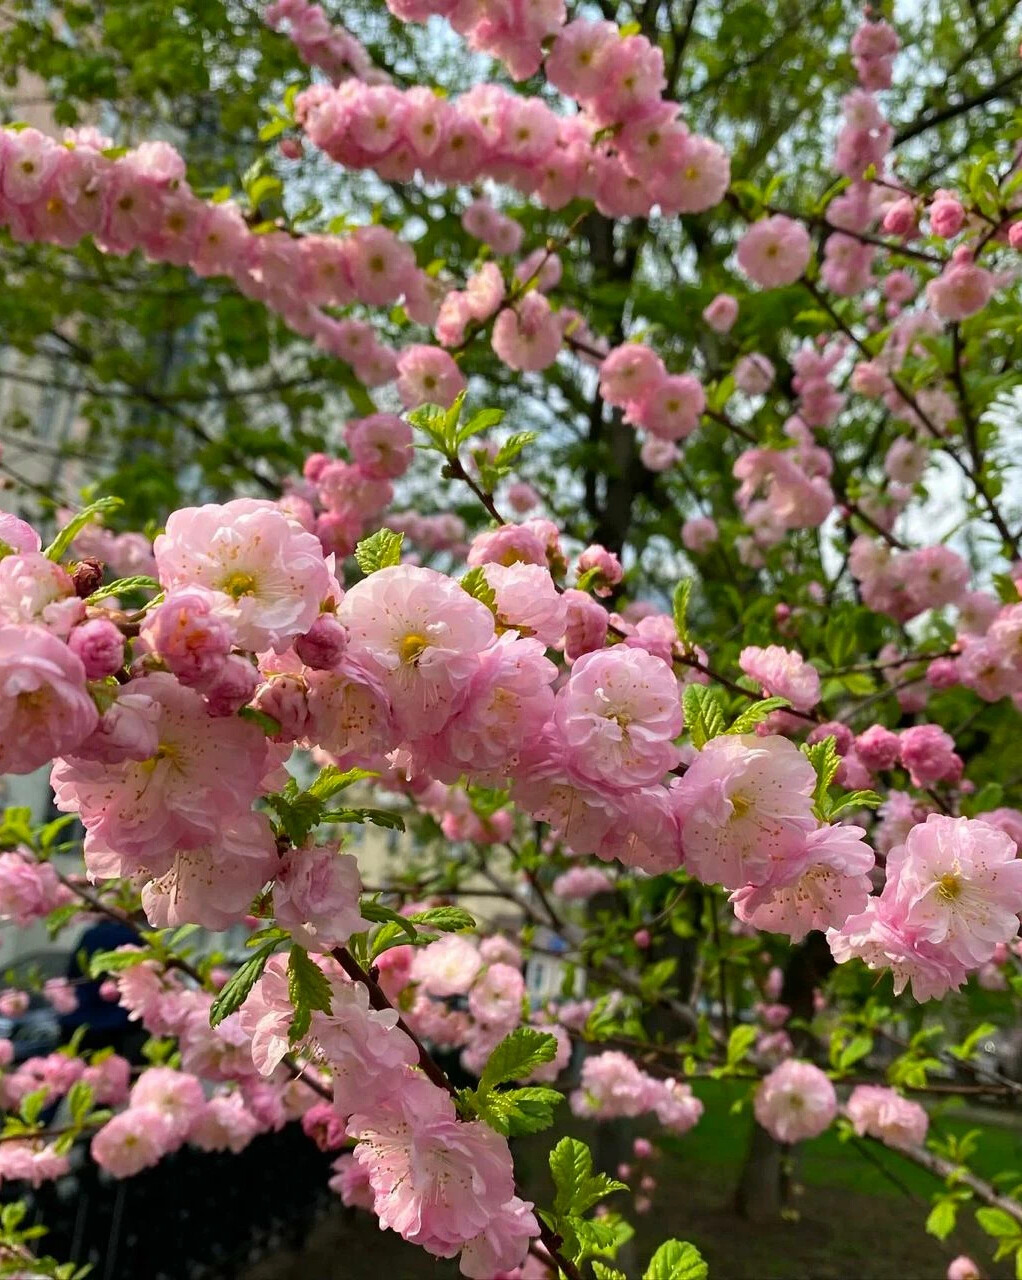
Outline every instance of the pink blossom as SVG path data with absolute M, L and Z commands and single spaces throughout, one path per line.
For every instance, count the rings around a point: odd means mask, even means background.
M 965 211 L 960 201 L 952 192 L 939 188 L 934 195 L 929 208 L 931 230 L 935 235 L 949 239 L 958 234 L 964 224 Z
M 478 1024 L 511 1030 L 522 1018 L 522 1003 L 525 996 L 524 980 L 519 970 L 500 962 L 488 966 L 474 982 L 469 992 L 468 999 L 469 1009 Z
M 796 652 L 774 645 L 765 648 L 746 646 L 739 655 L 739 665 L 744 673 L 758 681 L 765 695 L 785 697 L 796 710 L 809 711 L 820 699 L 820 682 L 818 672 Z
M 283 650 L 294 636 L 306 633 L 320 612 L 321 603 L 332 596 L 333 580 L 318 540 L 271 503 L 243 497 L 224 504 L 177 510 L 168 520 L 165 533 L 156 538 L 154 548 L 161 585 L 168 589 L 188 585 L 198 585 L 220 593 L 237 644 L 252 651 Z
M 200 1081 L 193 1075 L 164 1067 L 151 1067 L 139 1076 L 132 1088 L 129 1103 L 129 1109 L 154 1107 L 164 1116 L 166 1140 L 175 1147 L 185 1140 L 192 1124 L 204 1105 L 204 1096 Z
M 71 892 L 61 883 L 53 866 L 47 862 L 37 862 L 30 851 L 14 850 L 0 853 L 0 918 L 11 921 L 20 927 L 25 927 L 49 913 L 56 907 L 72 899 Z
M 958 758 L 954 751 L 954 740 L 937 725 L 925 724 L 903 730 L 899 736 L 899 753 L 901 762 L 909 772 L 914 786 L 925 787 L 947 779 L 956 779 L 958 775 Z
M 560 349 L 562 338 L 560 327 L 547 299 L 539 291 L 528 292 L 513 308 L 508 307 L 501 311 L 494 324 L 492 334 L 493 350 L 510 369 L 525 371 L 538 371 L 546 368 L 554 362 Z
M 701 554 L 707 551 L 719 538 L 719 532 L 716 522 L 708 517 L 694 517 L 685 521 L 681 529 L 681 535 L 682 543 L 687 550 L 697 554 Z
M 369 1211 L 373 1209 L 374 1195 L 365 1166 L 350 1154 L 345 1154 L 336 1159 L 331 1166 L 334 1172 L 328 1184 L 331 1190 L 339 1194 L 346 1207 L 358 1207 Z
M 397 388 L 403 404 L 410 409 L 429 403 L 449 407 L 466 386 L 466 380 L 450 355 L 439 348 L 421 345 L 413 345 L 404 349 L 398 359 L 398 375 Z
M 791 284 L 800 277 L 809 262 L 811 247 L 809 235 L 802 225 L 783 215 L 774 215 L 755 222 L 745 233 L 738 245 L 737 257 L 740 267 L 753 282 L 765 288 L 773 288 Z
M 776 866 L 802 857 L 807 836 L 817 825 L 812 813 L 812 799 L 817 776 L 806 758 L 787 740 L 776 736 L 726 735 L 708 741 L 676 787 L 681 814 L 681 829 L 686 867 L 701 880 L 734 889 L 768 880 Z
M 716 332 L 722 334 L 729 332 L 738 318 L 739 308 L 737 300 L 729 294 L 717 294 L 702 312 L 702 319 Z
M 367 1171 L 374 1194 L 374 1209 L 383 1227 L 391 1229 L 438 1256 L 452 1257 L 463 1245 L 483 1233 L 514 1195 L 513 1167 L 506 1141 L 481 1122 L 459 1122 L 450 1096 L 422 1078 L 408 1077 L 403 1088 L 394 1095 L 388 1106 L 352 1116 L 348 1129 L 358 1141 L 354 1155 Z M 528 1246 L 528 1235 L 521 1238 L 521 1260 Z
M 642 403 L 666 376 L 662 360 L 648 347 L 638 343 L 627 343 L 612 350 L 603 360 L 600 366 L 600 394 L 605 403 L 620 407 Z
M 273 890 L 274 913 L 279 924 L 290 931 L 301 944 L 312 949 L 327 950 L 346 943 L 350 935 L 367 927 L 358 910 L 361 885 L 357 859 L 352 855 L 339 853 L 337 847 L 307 845 L 299 849 L 290 849 L 280 863 Z
M 176 1145 L 171 1124 L 165 1111 L 154 1105 L 132 1107 L 116 1115 L 96 1132 L 90 1144 L 90 1153 L 94 1161 L 107 1172 L 118 1178 L 128 1177 L 154 1165 Z
M 496 598 L 496 615 L 498 626 L 504 629 L 512 629 L 525 638 L 534 636 L 549 647 L 556 644 L 564 634 L 566 613 L 564 600 L 558 592 L 548 569 L 542 566 L 518 562 L 508 566 L 489 562 L 484 568 L 484 575 L 489 586 L 494 590 Z
M 95 728 L 100 718 L 86 688 L 86 672 L 79 658 L 45 628 L 28 625 L 4 625 L 0 627 L 0 773 L 27 774 L 60 754 L 73 751 Z
M 955 251 L 951 261 L 940 276 L 928 283 L 926 287 L 926 298 L 935 313 L 943 320 L 956 322 L 965 319 L 979 311 L 988 304 L 997 287 L 997 278 L 992 273 L 977 265 L 973 260 L 970 249 L 964 246 Z
M 900 736 L 876 723 L 855 738 L 855 750 L 865 766 L 870 770 L 881 771 L 892 768 L 898 759 L 900 750 Z
M 210 720 L 201 697 L 163 672 L 132 682 L 133 691 L 151 697 L 159 709 L 157 727 L 159 748 L 149 760 L 107 764 L 74 757 L 56 762 L 52 775 L 56 805 L 64 812 L 78 813 L 87 830 L 86 855 L 96 853 L 98 874 L 121 874 L 138 859 L 151 870 L 165 870 L 165 861 L 178 849 L 196 848 L 208 843 L 223 823 L 247 810 L 259 788 L 266 761 L 266 742 L 259 728 L 240 719 Z M 98 869 L 111 849 L 122 861 L 120 871 Z
M 321 613 L 306 634 L 297 638 L 294 643 L 295 652 L 305 665 L 320 670 L 328 670 L 336 666 L 342 658 L 347 647 L 348 637 L 347 629 L 340 623 L 332 613 Z
M 972 1259 L 965 1255 L 959 1255 L 951 1261 L 947 1269 L 946 1280 L 982 1280 L 980 1269 Z
M 433 996 L 442 997 L 464 994 L 469 990 L 481 967 L 482 961 L 477 948 L 468 938 L 457 934 L 450 934 L 416 951 L 411 966 L 412 980 L 418 983 L 423 991 Z
M 670 666 L 640 649 L 622 647 L 584 655 L 575 661 L 568 682 L 557 695 L 554 717 L 571 753 L 572 762 L 583 774 L 613 788 L 650 784 L 661 778 L 679 759 L 672 740 L 681 732 L 682 716 L 677 682 Z
M 879 1086 L 859 1085 L 854 1089 L 845 1106 L 845 1111 L 859 1137 L 866 1135 L 876 1138 L 888 1145 L 897 1148 L 921 1147 L 925 1140 L 929 1119 L 927 1113 L 921 1106 L 906 1099 L 892 1089 Z
M 790 1144 L 816 1137 L 827 1129 L 837 1114 L 837 1100 L 833 1085 L 824 1073 L 810 1063 L 791 1059 L 782 1063 L 766 1076 L 756 1092 L 754 1110 L 756 1120 L 777 1141 Z
M 245 1148 L 261 1129 L 260 1122 L 247 1107 L 240 1093 L 216 1094 L 204 1103 L 192 1122 L 187 1138 L 191 1145 L 205 1151 L 230 1151 L 236 1154 Z
M 401 565 L 378 570 L 350 589 L 341 604 L 337 616 L 350 632 L 349 653 L 379 677 L 390 698 L 400 730 L 412 736 L 437 732 L 453 713 L 477 666 L 478 655 L 493 639 L 494 622 L 490 611 L 450 579 L 430 569 Z
M 570 1095 L 570 1105 L 574 1115 L 604 1119 L 637 1116 L 651 1108 L 653 1099 L 659 1094 L 658 1082 L 643 1072 L 628 1056 L 618 1051 L 605 1051 L 586 1058 L 582 1065 L 579 1089 Z
M 96 618 L 87 621 L 73 628 L 68 637 L 68 648 L 81 659 L 88 680 L 103 679 L 113 675 L 122 667 L 124 659 L 124 638 L 116 626 L 108 620 Z
M 774 365 L 762 354 L 754 353 L 742 357 L 735 365 L 733 375 L 737 388 L 749 395 L 765 394 L 773 384 L 775 377 Z
M 576 901 L 584 901 L 598 894 L 613 891 L 614 883 L 606 872 L 594 867 L 579 867 L 571 868 L 557 877 L 551 886 L 554 893 L 565 900 Z
M 218 674 L 232 645 L 232 627 L 220 593 L 198 586 L 183 586 L 169 592 L 164 601 L 146 615 L 141 632 L 142 636 L 151 649 L 183 684 L 202 686 Z

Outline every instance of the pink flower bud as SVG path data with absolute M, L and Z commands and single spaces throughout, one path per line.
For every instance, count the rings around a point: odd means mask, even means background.
M 885 214 L 883 221 L 883 229 L 887 234 L 899 236 L 909 236 L 916 230 L 916 213 L 913 201 L 908 197 L 903 197 L 892 204 Z
M 233 715 L 251 700 L 259 681 L 258 671 L 250 662 L 238 655 L 229 655 L 225 660 L 218 674 L 204 690 L 210 714 L 214 716 L 224 716 Z
M 930 222 L 933 233 L 944 238 L 951 238 L 959 232 L 964 222 L 965 212 L 963 206 L 953 193 L 938 189 L 930 207 Z
M 295 652 L 306 666 L 320 670 L 331 670 L 341 659 L 347 646 L 349 633 L 346 627 L 338 621 L 333 613 L 321 613 L 306 634 L 297 638 L 294 643 Z
M 295 138 L 282 138 L 278 145 L 280 154 L 287 159 L 296 160 L 301 158 L 303 154 L 303 145 L 301 139 Z
M 855 747 L 858 757 L 867 768 L 874 771 L 890 769 L 896 763 L 899 753 L 899 742 L 898 735 L 878 724 L 870 727 L 856 738 Z
M 641 928 L 633 934 L 633 942 L 640 948 L 645 949 L 649 947 L 651 942 L 651 936 L 648 930 L 644 928 Z
M 1022 219 L 1011 224 L 1008 231 L 1008 238 L 1009 244 L 1013 249 L 1022 250 Z
M 85 622 L 72 630 L 68 638 L 68 646 L 82 662 L 88 679 L 98 680 L 112 675 L 122 667 L 124 659 L 124 639 L 117 627 L 109 620 L 96 618 Z
M 655 1151 L 652 1144 L 647 1138 L 639 1137 L 633 1141 L 633 1153 L 637 1159 L 649 1159 Z
M 949 689 L 959 683 L 958 664 L 953 658 L 948 657 L 933 660 L 927 667 L 926 677 L 927 681 L 934 689 Z
M 252 703 L 254 707 L 277 721 L 281 727 L 279 733 L 272 736 L 279 741 L 293 741 L 305 736 L 309 715 L 306 686 L 298 676 L 284 675 L 274 677 L 259 688 Z

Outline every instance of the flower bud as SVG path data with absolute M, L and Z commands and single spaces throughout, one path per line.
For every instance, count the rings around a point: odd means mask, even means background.
M 343 655 L 347 646 L 349 633 L 346 627 L 338 621 L 333 613 L 321 613 L 306 634 L 297 638 L 294 643 L 295 652 L 306 666 L 320 670 L 331 670 L 339 661 Z
M 97 680 L 111 676 L 122 667 L 124 659 L 124 638 L 116 626 L 109 620 L 97 618 L 85 622 L 72 630 L 68 638 L 68 646 L 82 662 L 88 679 Z

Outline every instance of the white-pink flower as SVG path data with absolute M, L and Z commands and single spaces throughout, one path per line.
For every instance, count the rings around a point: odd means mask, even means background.
M 906 1099 L 894 1090 L 882 1086 L 860 1085 L 855 1087 L 845 1106 L 845 1112 L 859 1136 L 869 1135 L 895 1148 L 918 1147 L 923 1146 L 928 1128 L 928 1114 L 922 1106 Z
M 777 1141 L 790 1144 L 816 1137 L 827 1129 L 837 1114 L 837 1099 L 833 1085 L 820 1069 L 807 1062 L 790 1059 L 781 1064 L 765 1077 L 756 1093 L 754 1111 L 756 1120 Z

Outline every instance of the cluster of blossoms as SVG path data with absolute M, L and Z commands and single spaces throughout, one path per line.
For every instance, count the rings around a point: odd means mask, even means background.
M 617 1051 L 606 1051 L 587 1058 L 582 1067 L 579 1088 L 571 1094 L 570 1103 L 573 1112 L 580 1117 L 601 1119 L 634 1118 L 652 1112 L 664 1128 L 676 1134 L 685 1134 L 697 1123 L 703 1112 L 703 1104 L 694 1095 L 690 1086 L 676 1080 L 655 1078 L 643 1071 L 626 1055 Z
M 389 83 L 390 77 L 376 66 L 360 41 L 344 28 L 331 24 L 321 6 L 304 0 L 277 0 L 264 13 L 264 21 L 275 30 L 287 22 L 289 35 L 300 57 L 307 65 L 320 68 L 335 84 L 350 76 L 371 84 Z
M 928 610 L 958 604 L 967 595 L 970 579 L 969 565 L 957 552 L 946 546 L 932 546 L 910 551 L 894 549 L 886 542 L 861 535 L 852 545 L 849 566 L 860 587 L 864 603 L 877 611 L 889 614 L 899 621 L 906 621 Z
M 350 169 L 371 169 L 388 180 L 408 181 L 418 172 L 425 180 L 465 185 L 486 177 L 506 183 L 555 210 L 580 197 L 590 199 L 608 217 L 643 216 L 658 206 L 663 213 L 697 213 L 715 206 L 726 192 L 730 174 L 727 153 L 710 140 L 691 134 L 674 117 L 676 108 L 661 104 L 655 117 L 631 121 L 609 139 L 601 113 L 559 116 L 539 99 L 527 99 L 494 85 L 478 85 L 455 100 L 439 98 L 424 86 L 403 90 L 349 80 L 334 88 L 317 84 L 300 93 L 295 103 L 296 117 L 311 143 Z M 631 79 L 636 88 L 648 85 L 644 77 Z M 599 84 L 613 85 L 597 71 Z
M 918 1000 L 934 999 L 960 987 L 969 972 L 993 960 L 998 944 L 1008 944 L 1018 933 L 1018 914 L 1022 909 L 1022 867 L 1014 840 L 1004 831 L 986 821 L 929 814 L 924 822 L 911 827 L 904 842 L 887 853 L 885 885 L 881 896 L 869 898 L 864 910 L 828 933 L 831 949 L 839 963 L 857 955 L 870 969 L 891 969 L 897 994 L 909 983 Z
M 623 409 L 626 422 L 646 433 L 642 454 L 643 462 L 652 470 L 665 470 L 678 456 L 677 443 L 695 432 L 706 406 L 705 393 L 699 380 L 691 374 L 668 374 L 660 357 L 649 347 L 640 343 L 627 343 L 612 350 L 600 364 L 600 394 L 605 403 Z
M 391 381 L 397 375 L 396 354 L 378 341 L 371 324 L 353 318 L 335 319 L 323 309 L 358 302 L 385 307 L 403 298 L 406 310 L 428 322 L 433 310 L 433 281 L 417 268 L 411 248 L 383 226 L 368 226 L 346 237 L 310 235 L 298 239 L 282 232 L 252 233 L 237 205 L 208 203 L 195 196 L 186 182 L 184 161 L 168 143 L 150 142 L 114 159 L 107 154 L 113 143 L 90 128 L 70 131 L 62 144 L 30 128 L 0 130 L 0 222 L 16 240 L 73 246 L 90 234 L 103 252 L 122 255 L 141 249 L 150 259 L 189 266 L 198 276 L 228 276 L 241 292 L 280 313 L 291 328 L 350 365 L 360 380 L 371 387 Z

